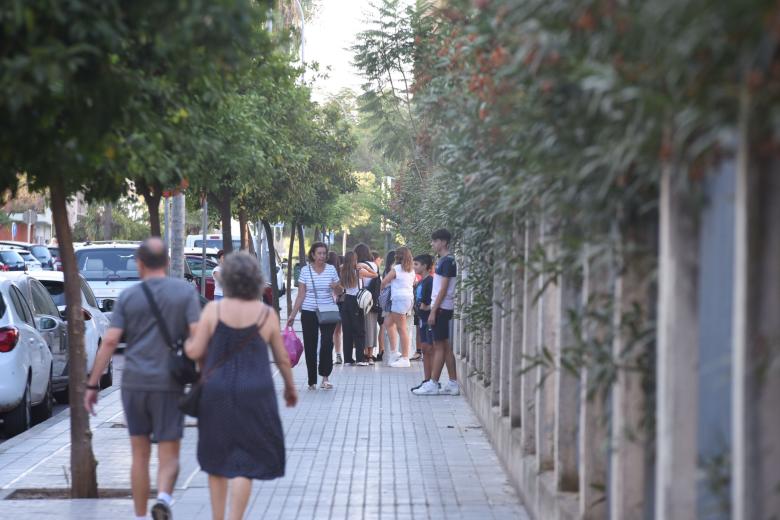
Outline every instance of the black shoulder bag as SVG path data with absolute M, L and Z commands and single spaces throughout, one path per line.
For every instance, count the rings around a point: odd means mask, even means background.
M 168 368 L 172 378 L 180 384 L 185 385 L 195 383 L 198 379 L 198 373 L 196 367 L 195 362 L 187 357 L 184 351 L 184 340 L 180 337 L 174 342 L 171 337 L 168 329 L 160 310 L 155 301 L 150 289 L 143 281 L 141 285 L 147 299 L 152 312 L 155 317 L 157 324 L 165 342 L 171 350 L 168 362 Z

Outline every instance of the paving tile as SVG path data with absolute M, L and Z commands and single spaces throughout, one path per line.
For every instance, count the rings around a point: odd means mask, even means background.
M 419 362 L 407 369 L 335 366 L 332 380 L 336 387 L 333 391 L 306 391 L 306 370 L 303 363 L 293 371 L 300 393 L 299 406 L 290 410 L 279 403 L 287 447 L 286 476 L 273 481 L 254 482 L 246 518 L 385 519 L 527 519 L 527 515 L 471 409 L 462 397 L 417 397 L 408 390 L 422 379 Z M 26 437 L 0 444 L 0 493 L 7 494 L 14 489 L 35 487 L 65 488 L 69 477 L 69 423 L 66 412 L 22 435 Z M 102 393 L 97 417 L 90 419 L 94 434 L 93 446 L 98 462 L 99 485 L 104 488 L 129 488 L 130 452 L 119 393 L 114 387 Z M 132 506 L 130 500 L 76 500 L 1 501 L 2 517 L 83 518 L 129 517 Z M 185 428 L 181 460 L 182 467 L 175 494 L 174 514 L 179 518 L 211 518 L 206 474 L 199 471 L 196 458 L 197 428 Z

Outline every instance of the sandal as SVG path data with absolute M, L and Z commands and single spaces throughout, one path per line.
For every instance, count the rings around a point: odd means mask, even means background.
M 317 389 L 317 385 L 315 384 L 311 385 L 308 385 L 308 390 L 312 391 Z
M 327 390 L 333 389 L 333 385 L 329 382 L 327 381 L 325 381 L 321 383 L 320 388 Z

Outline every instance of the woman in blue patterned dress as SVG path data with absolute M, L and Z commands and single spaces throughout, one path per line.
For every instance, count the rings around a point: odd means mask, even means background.
M 225 258 L 221 273 L 224 296 L 222 300 L 208 304 L 203 311 L 194 336 L 187 341 L 186 352 L 189 358 L 200 360 L 203 382 L 198 422 L 198 462 L 209 477 L 213 519 L 224 519 L 229 482 L 231 488 L 230 519 L 242 519 L 251 491 L 252 479 L 267 480 L 283 476 L 285 469 L 284 436 L 278 410 L 277 398 L 271 371 L 268 351 L 270 346 L 278 369 L 284 381 L 284 398 L 288 407 L 297 403 L 297 392 L 293 382 L 290 362 L 281 337 L 279 320 L 275 311 L 260 300 L 263 281 L 256 259 L 246 253 L 232 253 Z

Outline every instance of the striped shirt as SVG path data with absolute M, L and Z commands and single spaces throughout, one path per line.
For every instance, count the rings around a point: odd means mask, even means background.
M 324 270 L 319 275 L 309 264 L 302 268 L 299 275 L 298 284 L 304 284 L 306 289 L 305 298 L 301 308 L 308 311 L 317 311 L 317 301 L 321 304 L 331 304 L 335 303 L 331 283 L 340 281 L 335 267 L 329 264 L 325 264 Z M 317 293 L 315 298 L 314 286 L 316 287 Z

